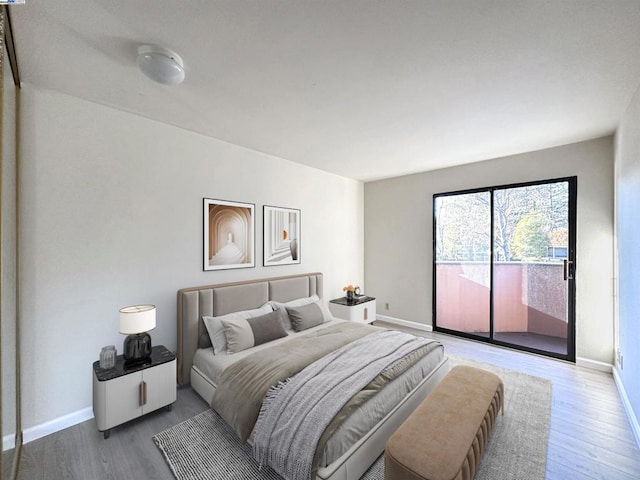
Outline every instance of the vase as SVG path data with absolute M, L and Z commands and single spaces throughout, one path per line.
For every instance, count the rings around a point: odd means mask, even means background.
M 352 291 L 347 291 L 346 294 L 346 298 L 348 302 L 352 302 L 354 299 L 354 292 Z
M 116 362 L 117 350 L 116 352 L 115 346 L 114 345 L 103 347 L 100 353 L 100 369 L 110 369 L 114 367 Z

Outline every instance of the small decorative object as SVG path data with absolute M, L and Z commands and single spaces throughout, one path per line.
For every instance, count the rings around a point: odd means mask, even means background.
M 115 346 L 111 345 L 110 346 L 106 346 L 101 349 L 100 356 L 100 368 L 107 370 L 113 368 L 115 365 L 117 353 Z
M 299 209 L 283 208 L 263 205 L 263 266 L 284 265 L 301 263 L 300 256 L 300 229 L 301 231 L 300 218 L 301 214 Z
M 346 297 L 348 302 L 352 302 L 354 299 L 354 295 L 356 291 L 360 291 L 358 286 L 349 285 L 344 287 L 343 286 L 343 291 L 347 292 L 346 293 Z
M 254 216 L 255 204 L 215 200 L 205 198 L 203 211 L 204 223 L 204 261 L 203 270 L 215 270 L 255 267 Z
M 124 341 L 123 352 L 125 363 L 129 365 L 147 362 L 150 358 L 152 345 L 150 336 L 147 332 L 156 327 L 156 309 L 155 305 L 136 305 L 119 309 L 120 316 L 119 319 L 119 333 L 128 335 Z

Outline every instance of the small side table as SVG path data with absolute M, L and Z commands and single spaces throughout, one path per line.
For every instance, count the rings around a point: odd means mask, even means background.
M 329 304 L 329 308 L 333 316 L 347 320 L 365 323 L 371 323 L 376 320 L 376 301 L 374 297 L 365 296 L 355 297 L 353 301 L 350 301 L 345 297 L 330 300 Z
M 93 362 L 93 409 L 98 430 L 104 433 L 105 440 L 109 437 L 111 428 L 163 407 L 171 411 L 171 405 L 176 399 L 176 356 L 163 346 L 154 346 L 152 351 L 150 360 L 146 363 L 130 367 L 126 366 L 122 355 L 117 357 L 115 367 L 110 369 L 101 369 L 99 361 Z

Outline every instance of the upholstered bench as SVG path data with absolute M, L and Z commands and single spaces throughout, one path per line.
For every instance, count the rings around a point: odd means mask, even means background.
M 387 441 L 385 452 L 385 480 L 468 480 L 473 479 L 497 415 L 503 405 L 503 382 L 497 375 L 477 368 L 466 366 L 455 366 Z

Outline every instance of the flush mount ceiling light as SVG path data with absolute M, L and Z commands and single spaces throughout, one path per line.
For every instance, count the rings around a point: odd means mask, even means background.
M 143 45 L 138 48 L 137 65 L 144 74 L 151 79 L 161 84 L 172 85 L 181 83 L 185 77 L 183 62 L 180 56 L 171 50 L 161 47 L 153 45 Z

